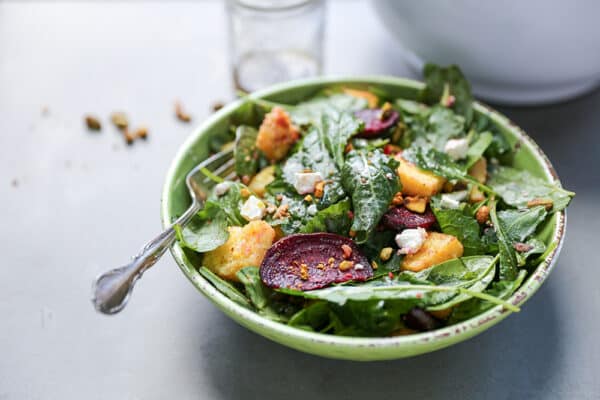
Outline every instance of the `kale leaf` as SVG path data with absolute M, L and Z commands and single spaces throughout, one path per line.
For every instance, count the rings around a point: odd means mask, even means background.
M 334 233 L 347 236 L 353 221 L 350 219 L 351 205 L 350 198 L 346 198 L 341 201 L 324 209 L 317 212 L 300 230 L 301 233 L 326 232 Z
M 375 228 L 386 211 L 393 197 L 400 189 L 400 183 L 395 169 L 398 165 L 397 161 L 378 150 L 370 152 L 363 150 L 354 150 L 347 154 L 346 161 L 342 169 L 342 183 L 345 190 L 351 197 L 353 206 L 354 214 L 352 229 L 356 234 L 356 243 L 365 243 L 369 235 Z

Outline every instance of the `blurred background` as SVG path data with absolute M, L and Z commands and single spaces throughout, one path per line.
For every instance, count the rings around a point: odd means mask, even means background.
M 66 2 L 0 1 L 0 240 L 3 257 L 0 273 L 0 399 L 125 399 L 354 398 L 403 396 L 452 399 L 600 399 L 600 350 L 596 343 L 600 297 L 595 240 L 600 224 L 599 211 L 600 81 L 600 3 L 592 0 L 519 2 L 342 0 L 336 1 L 205 1 L 121 1 Z M 277 81 L 320 74 L 333 75 L 383 74 L 419 79 L 422 60 L 461 65 L 479 95 L 522 127 L 538 142 L 556 167 L 564 185 L 578 194 L 569 210 L 567 239 L 554 274 L 520 312 L 489 331 L 460 345 L 412 359 L 365 364 L 322 359 L 287 349 L 245 330 L 220 313 L 187 282 L 168 255 L 144 276 L 125 312 L 110 318 L 95 313 L 89 300 L 91 280 L 99 273 L 122 264 L 161 229 L 159 217 L 161 188 L 168 167 L 182 141 L 217 107 L 235 98 L 236 90 L 254 90 Z M 130 130 L 122 130 L 124 117 Z

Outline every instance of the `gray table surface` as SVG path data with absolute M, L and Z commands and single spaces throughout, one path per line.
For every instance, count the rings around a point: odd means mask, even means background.
M 208 115 L 212 101 L 231 98 L 231 85 L 226 53 L 223 7 L 219 2 L 149 3 L 1 3 L 0 8 L 0 239 L 2 254 L 0 281 L 0 399 L 234 399 L 247 398 L 298 399 L 433 398 L 456 399 L 600 399 L 599 344 L 600 265 L 597 260 L 599 218 L 600 90 L 559 105 L 531 108 L 499 107 L 533 136 L 552 159 L 565 185 L 578 193 L 569 211 L 568 236 L 554 274 L 520 312 L 473 340 L 430 354 L 393 362 L 357 363 L 323 359 L 284 348 L 240 327 L 218 311 L 188 283 L 169 256 L 143 277 L 127 310 L 111 319 L 94 313 L 89 301 L 91 280 L 97 273 L 127 260 L 140 245 L 159 230 L 159 195 L 168 164 L 193 126 L 177 122 L 172 115 L 173 100 L 180 98 L 198 122 Z M 412 76 L 397 48 L 377 22 L 368 3 L 344 1 L 330 6 L 326 48 L 326 72 L 340 74 L 377 73 Z M 151 138 L 128 149 L 109 125 L 99 134 L 88 134 L 82 123 L 82 114 L 93 111 L 105 119 L 114 110 L 125 109 L 135 124 L 149 124 Z

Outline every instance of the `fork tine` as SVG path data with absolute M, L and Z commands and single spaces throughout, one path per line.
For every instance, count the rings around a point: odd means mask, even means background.
M 228 161 L 233 154 L 233 150 L 222 151 L 224 152 L 219 152 L 209 157 L 197 165 L 191 170 L 188 173 L 186 179 L 197 173 L 200 169 L 205 168 L 212 170 L 220 165 L 224 162 Z M 219 164 L 214 166 L 213 164 Z

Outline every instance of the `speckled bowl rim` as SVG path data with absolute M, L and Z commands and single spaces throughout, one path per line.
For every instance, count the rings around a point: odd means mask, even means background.
M 182 271 L 197 289 L 234 319 L 240 319 L 246 327 L 264 336 L 280 337 L 285 336 L 296 343 L 306 342 L 315 345 L 336 346 L 344 349 L 339 356 L 328 354 L 329 357 L 363 360 L 393 359 L 430 352 L 463 341 L 484 331 L 507 317 L 512 312 L 501 307 L 497 306 L 471 319 L 434 331 L 402 336 L 375 338 L 338 336 L 311 332 L 292 327 L 267 319 L 227 298 L 198 273 L 191 274 L 185 267 L 187 261 L 180 246 L 176 242 L 171 248 L 172 255 Z M 294 81 L 276 85 L 254 93 L 252 97 L 264 97 L 309 85 L 349 83 L 350 84 L 377 84 L 407 87 L 413 89 L 422 89 L 423 83 L 408 79 L 385 76 L 370 76 L 343 76 L 323 77 Z M 192 133 L 181 146 L 170 166 L 163 189 L 161 209 L 162 224 L 165 228 L 171 223 L 173 216 L 168 212 L 170 189 L 177 178 L 176 174 L 177 166 L 186 155 L 187 150 L 197 141 L 200 136 L 209 131 L 221 118 L 225 118 L 242 104 L 243 100 L 237 100 L 226 106 L 211 116 Z M 521 306 L 536 292 L 552 270 L 562 248 L 566 226 L 566 211 L 558 212 L 552 240 L 558 244 L 508 301 L 515 306 Z M 521 141 L 521 145 L 529 147 L 537 160 L 544 166 L 544 174 L 552 181 L 560 185 L 558 175 L 547 157 L 539 147 L 526 133 L 507 118 L 489 107 L 477 102 L 474 109 L 485 113 L 497 123 L 506 127 Z M 371 357 L 368 353 L 372 348 L 389 349 L 389 356 L 384 352 L 379 352 Z M 271 331 L 276 335 L 265 335 L 264 330 Z M 308 349 L 310 353 L 319 354 L 319 351 Z M 365 354 L 357 355 L 359 350 L 364 349 Z M 295 348 L 301 348 L 296 344 Z

